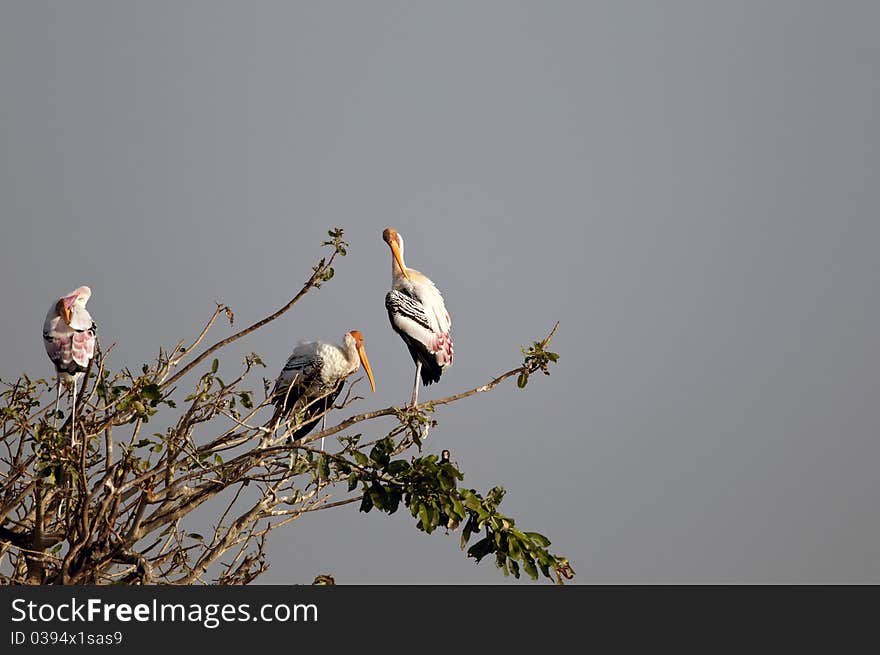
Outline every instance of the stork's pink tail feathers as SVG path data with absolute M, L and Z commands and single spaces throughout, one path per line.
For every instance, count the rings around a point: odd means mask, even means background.
M 94 357 L 95 345 L 95 334 L 90 330 L 86 331 L 78 332 L 72 335 L 70 342 L 71 348 L 71 353 L 73 360 L 83 366 L 87 366 L 88 362 Z
M 452 365 L 454 352 L 452 339 L 448 332 L 434 335 L 434 339 L 430 349 L 434 355 L 435 354 L 438 365 L 444 368 Z

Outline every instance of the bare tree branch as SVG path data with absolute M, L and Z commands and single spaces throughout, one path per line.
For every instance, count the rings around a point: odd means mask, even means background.
M 185 375 L 209 357 L 288 312 L 304 295 L 332 277 L 334 257 L 346 254 L 341 230 L 330 231 L 332 254 L 319 260 L 298 293 L 284 306 L 260 321 L 209 346 L 169 378 L 170 373 L 202 344 L 221 315 L 232 313 L 220 303 L 187 348 L 182 339 L 170 352 L 160 348 L 157 358 L 136 375 L 127 368 L 111 371 L 107 356 L 114 346 L 99 352 L 78 390 L 77 413 L 55 429 L 51 406 L 54 384 L 25 376 L 11 383 L 0 382 L 0 584 L 191 584 L 195 583 L 248 584 L 268 569 L 267 540 L 311 512 L 330 510 L 357 503 L 364 513 L 374 508 L 389 513 L 406 506 L 423 531 L 462 525 L 463 541 L 484 530 L 492 541 L 478 540 L 467 553 L 478 560 L 491 552 L 505 572 L 519 575 L 519 561 L 530 576 L 562 579 L 573 573 L 567 561 L 545 550 L 550 541 L 537 533 L 522 532 L 496 508 L 504 492 L 493 489 L 485 497 L 459 486 L 463 474 L 450 462 L 421 452 L 421 438 L 436 425 L 435 409 L 493 389 L 512 376 L 522 388 L 532 373 L 547 371 L 557 356 L 546 349 L 559 324 L 544 339 L 523 350 L 523 363 L 478 387 L 411 407 L 389 407 L 361 412 L 294 442 L 291 437 L 302 425 L 304 417 L 276 415 L 266 424 L 257 417 L 272 403 L 264 383 L 262 395 L 247 387 L 262 359 L 252 352 L 237 375 L 228 384 L 216 376 L 219 364 L 214 364 L 185 390 L 180 385 Z M 205 536 L 187 529 L 195 510 L 216 504 L 218 516 Z M 331 417 L 364 398 L 354 393 L 354 383 L 347 382 L 343 399 L 309 419 Z M 396 422 L 390 429 L 351 434 L 348 429 L 390 415 Z M 174 416 L 159 432 L 153 425 L 160 411 Z M 315 446 L 314 441 L 334 434 L 338 437 L 326 451 Z M 68 442 L 74 419 L 80 445 L 72 449 Z M 321 396 L 307 399 L 307 403 L 321 403 Z
M 216 342 L 177 373 L 161 385 L 164 388 L 173 384 L 214 352 L 251 333 L 280 317 L 292 308 L 307 293 L 314 288 L 330 269 L 338 251 L 334 251 L 327 262 L 322 258 L 310 277 L 299 291 L 288 303 L 272 314 L 260 320 L 248 327 L 229 337 Z M 216 314 L 197 340 L 199 342 L 216 318 Z

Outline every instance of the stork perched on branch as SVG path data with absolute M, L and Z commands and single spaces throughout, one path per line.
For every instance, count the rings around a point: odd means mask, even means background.
M 290 435 L 291 441 L 297 441 L 310 432 L 321 419 L 326 427 L 326 414 L 344 386 L 344 380 L 363 364 L 372 390 L 375 394 L 374 377 L 364 348 L 362 334 L 355 329 L 344 335 L 342 345 L 317 341 L 302 342 L 295 348 L 277 379 L 270 397 L 277 408 L 270 424 L 274 427 L 281 420 L 294 415 L 301 425 Z
M 420 375 L 425 386 L 438 382 L 444 370 L 453 364 L 453 343 L 450 335 L 451 321 L 440 292 L 431 280 L 420 272 L 406 266 L 404 260 L 404 246 L 402 237 L 394 228 L 386 228 L 383 232 L 383 239 L 389 245 L 392 255 L 392 287 L 384 300 L 392 327 L 401 337 L 408 348 L 416 367 L 411 403 L 416 406 L 418 398 L 418 384 Z
M 77 382 L 84 374 L 94 356 L 96 336 L 96 325 L 86 308 L 91 292 L 89 286 L 80 286 L 76 290 L 54 302 L 48 312 L 43 325 L 43 338 L 46 351 L 55 368 L 56 374 L 56 398 L 53 416 L 53 426 L 57 425 L 57 412 L 60 399 L 60 391 L 62 382 L 70 389 L 71 405 L 71 446 L 78 445 L 75 439 L 75 422 Z

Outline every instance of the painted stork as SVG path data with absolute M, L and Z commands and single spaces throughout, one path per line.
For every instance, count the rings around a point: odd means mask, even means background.
M 341 392 L 346 378 L 353 373 L 363 364 L 372 390 L 375 394 L 374 377 L 364 348 L 362 335 L 357 329 L 344 334 L 342 345 L 317 341 L 301 342 L 293 351 L 277 379 L 271 395 L 272 400 L 277 409 L 271 423 L 275 427 L 280 419 L 296 414 L 301 414 L 302 425 L 291 434 L 290 441 L 297 441 L 310 432 L 321 419 L 326 427 L 326 413 Z
M 404 247 L 403 238 L 395 229 L 387 228 L 383 232 L 383 239 L 389 245 L 392 255 L 392 287 L 385 299 L 385 304 L 392 327 L 401 337 L 409 350 L 416 367 L 411 403 L 416 406 L 418 398 L 418 384 L 420 375 L 425 386 L 438 382 L 444 370 L 453 364 L 453 343 L 450 335 L 451 321 L 440 292 L 431 280 L 420 272 L 406 266 L 404 262 Z
M 43 338 L 46 351 L 55 368 L 56 374 L 56 397 L 53 426 L 57 424 L 57 414 L 62 381 L 71 391 L 71 446 L 78 445 L 75 439 L 75 421 L 77 382 L 83 375 L 94 356 L 96 336 L 96 325 L 85 306 L 92 293 L 88 286 L 80 286 L 76 290 L 54 302 L 48 312 L 43 325 Z

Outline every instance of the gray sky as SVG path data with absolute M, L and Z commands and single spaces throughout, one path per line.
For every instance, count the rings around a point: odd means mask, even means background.
M 407 400 L 414 368 L 404 346 L 388 324 L 382 300 L 390 284 L 390 258 L 379 232 L 390 224 L 405 236 L 407 263 L 427 273 L 443 291 L 453 320 L 456 363 L 422 398 L 437 397 L 475 386 L 518 363 L 520 346 L 543 336 L 558 318 L 559 367 L 521 393 L 514 384 L 440 410 L 430 449 L 450 448 L 473 488 L 508 487 L 502 510 L 553 539 L 553 550 L 571 558 L 581 583 L 880 582 L 878 260 L 880 188 L 880 4 L 868 2 L 54 2 L 1 0 L 0 5 L 0 258 L 3 348 L 0 377 L 50 373 L 38 330 L 51 300 L 83 283 L 94 289 L 90 305 L 104 343 L 118 342 L 109 364 L 137 368 L 163 346 L 194 334 L 218 301 L 228 303 L 242 327 L 284 304 L 304 281 L 328 227 L 343 226 L 352 249 L 329 286 L 225 356 L 229 371 L 252 349 L 265 357 L 273 377 L 298 339 L 338 339 L 352 327 L 363 331 L 378 385 L 377 394 L 352 409 L 376 408 Z M 458 549 L 458 536 L 420 534 L 406 511 L 391 517 L 352 510 L 318 513 L 275 535 L 266 583 L 302 583 L 328 571 L 343 583 L 497 583 L 505 580 L 489 560 L 475 569 Z

